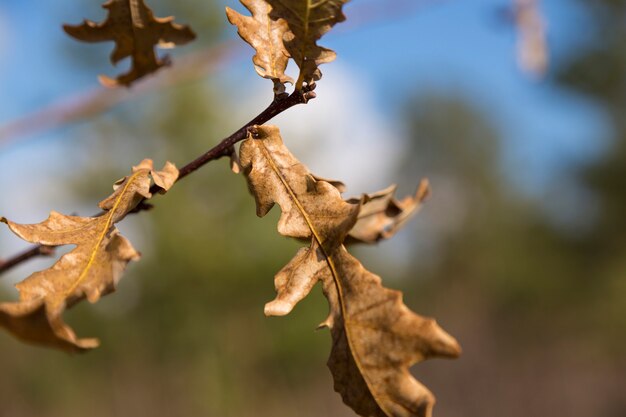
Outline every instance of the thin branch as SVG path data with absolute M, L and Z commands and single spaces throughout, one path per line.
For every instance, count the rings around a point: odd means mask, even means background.
M 247 137 L 248 131 L 252 126 L 264 124 L 276 116 L 290 108 L 299 104 L 305 104 L 311 99 L 315 98 L 314 87 L 315 89 L 315 83 L 305 87 L 301 90 L 296 90 L 290 95 L 284 94 L 276 97 L 268 107 L 253 119 L 205 153 L 187 164 L 180 169 L 177 181 L 179 181 L 197 170 L 208 163 L 212 161 L 231 154 L 234 145 Z M 35 245 L 25 251 L 6 260 L 0 260 L 0 274 L 30 259 L 40 256 L 51 256 L 54 252 L 54 246 Z M 131 213 L 136 213 L 151 209 L 152 205 L 141 201 Z M 150 190 L 152 194 L 158 195 L 159 187 L 154 184 Z
M 315 89 L 315 83 L 305 87 L 301 90 L 296 90 L 290 95 L 285 94 L 277 97 L 274 100 L 266 109 L 253 119 L 230 136 L 221 141 L 219 144 L 195 160 L 181 168 L 178 180 L 182 179 L 202 166 L 212 160 L 221 158 L 223 156 L 230 155 L 232 146 L 238 142 L 246 138 L 250 127 L 256 125 L 262 125 L 284 111 L 298 104 L 305 104 L 311 99 L 315 98 L 314 87 Z

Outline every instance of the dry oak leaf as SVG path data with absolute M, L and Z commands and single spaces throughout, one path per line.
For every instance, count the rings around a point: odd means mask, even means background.
M 375 193 L 365 194 L 360 198 L 352 198 L 347 200 L 348 203 L 355 204 L 361 203 L 357 221 L 350 231 L 343 244 L 365 243 L 372 244 L 393 237 L 408 220 L 419 211 L 423 203 L 430 194 L 430 187 L 427 179 L 423 179 L 418 186 L 414 195 L 399 200 L 394 197 L 397 187 L 393 185 Z M 315 180 L 328 182 L 336 188 L 341 193 L 346 192 L 346 185 L 340 181 L 313 176 Z
M 107 19 L 100 24 L 86 19 L 81 25 L 63 25 L 65 32 L 76 39 L 86 42 L 114 41 L 116 46 L 111 55 L 111 61 L 114 65 L 124 58 L 131 57 L 132 63 L 130 71 L 114 79 L 104 76 L 99 77 L 102 84 L 108 87 L 115 87 L 119 85 L 129 86 L 137 80 L 148 74 L 155 72 L 160 68 L 170 64 L 170 60 L 168 56 L 159 59 L 155 52 L 154 47 L 168 48 L 185 44 L 195 39 L 195 33 L 187 26 L 173 23 L 174 17 L 157 18 L 143 0 L 110 0 L 102 6 L 108 11 Z
M 140 255 L 126 238 L 120 235 L 115 225 L 137 206 L 140 201 L 151 197 L 150 188 L 151 176 L 157 186 L 169 188 L 179 174 L 176 168 L 168 162 L 163 171 L 154 171 L 151 160 L 144 160 L 132 170 L 132 174 L 116 183 L 114 193 L 98 205 L 105 211 L 96 217 L 67 216 L 53 211 L 46 221 L 38 224 L 24 225 L 12 222 L 2 217 L 0 221 L 6 223 L 15 234 L 26 241 L 44 245 L 55 246 L 71 244 L 76 246 L 72 251 L 64 255 L 50 268 L 34 273 L 16 286 L 20 294 L 19 302 L 0 303 L 0 325 L 18 338 L 26 342 L 58 348 L 70 352 L 84 351 L 98 346 L 98 339 L 79 339 L 62 318 L 63 311 L 85 298 L 93 304 L 102 296 L 114 291 L 128 262 L 138 259 Z
M 333 61 L 336 56 L 334 51 L 317 45 L 317 41 L 336 24 L 346 20 L 341 8 L 350 0 L 265 0 L 270 4 L 272 9 L 270 16 L 274 21 L 282 18 L 286 20 L 290 29 L 283 38 L 287 52 L 301 70 L 296 85 L 296 89 L 300 90 L 304 82 L 309 84 L 320 79 L 321 75 L 318 65 Z
M 345 243 L 375 243 L 381 240 L 390 238 L 405 224 L 407 220 L 419 211 L 423 202 L 430 194 L 429 182 L 425 179 L 420 182 L 414 195 L 406 197 L 399 201 L 394 196 L 397 187 L 394 185 L 373 194 L 366 194 L 356 223 L 350 231 Z M 356 199 L 347 200 L 353 202 L 360 201 Z
M 288 62 L 289 55 L 283 43 L 283 37 L 289 29 L 286 21 L 281 18 L 274 20 L 270 19 L 271 6 L 264 0 L 240 0 L 243 5 L 252 13 L 252 17 L 245 16 L 226 6 L 226 12 L 229 22 L 237 27 L 239 36 L 257 51 L 252 60 L 256 71 L 263 78 L 271 79 L 274 83 L 274 90 L 275 94 L 285 93 L 285 83 L 293 83 L 293 79 L 285 74 Z
M 263 126 L 253 129 L 253 135 L 243 142 L 240 149 L 241 165 L 257 203 L 257 215 L 264 216 L 276 202 L 282 210 L 278 228 L 282 235 L 311 240 L 310 246 L 299 250 L 295 256 L 275 277 L 276 299 L 265 305 L 265 314 L 279 316 L 288 314 L 298 302 L 306 296 L 317 282 L 321 281 L 330 306 L 330 315 L 322 325 L 331 328 L 333 344 L 328 364 L 335 382 L 335 390 L 340 393 L 345 403 L 363 417 L 429 417 L 435 400 L 430 391 L 412 377 L 408 369 L 411 365 L 431 357 L 457 357 L 461 351 L 458 343 L 432 320 L 413 313 L 402 302 L 401 293 L 383 287 L 379 277 L 364 269 L 360 263 L 346 251 L 343 241 L 357 221 L 363 202 L 343 201 L 338 189 L 327 182 L 316 178 L 284 146 L 277 127 Z

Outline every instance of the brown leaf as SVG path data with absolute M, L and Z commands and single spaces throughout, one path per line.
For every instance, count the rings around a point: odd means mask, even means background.
M 230 168 L 233 173 L 238 174 L 241 172 L 241 168 L 239 158 L 239 156 L 234 146 L 229 151 Z
M 322 78 L 318 65 L 333 61 L 337 55 L 331 50 L 317 45 L 317 41 L 336 24 L 345 20 L 341 7 L 350 0 L 321 0 L 317 1 L 303 0 L 265 0 L 272 6 L 271 18 L 277 20 L 282 18 L 286 20 L 290 30 L 284 37 L 285 46 L 291 57 L 300 69 L 300 74 L 296 83 L 296 89 L 301 89 L 303 83 L 309 84 Z
M 114 80 L 105 76 L 100 76 L 101 83 L 108 87 L 114 87 L 120 85 L 129 86 L 137 80 L 149 74 L 170 63 L 169 56 L 159 58 L 154 51 L 155 46 L 167 48 L 185 44 L 195 39 L 195 34 L 189 27 L 173 23 L 173 17 L 157 18 L 143 0 L 110 0 L 102 6 L 108 10 L 107 20 L 99 24 L 86 19 L 83 24 L 75 26 L 69 25 L 62 26 L 67 34 L 79 40 L 89 42 L 115 41 L 116 46 L 111 56 L 111 63 L 116 64 L 124 58 L 131 57 L 132 63 L 131 69 L 128 73 L 120 75 Z
M 311 227 L 327 238 L 334 237 L 336 233 L 341 233 L 347 223 L 351 227 L 356 221 L 360 205 L 344 201 L 338 189 L 326 181 L 317 180 L 284 146 L 278 128 L 274 126 L 260 126 L 257 130 L 260 140 L 245 140 L 240 147 L 240 162 L 244 173 L 249 180 L 250 189 L 256 199 L 258 216 L 262 217 L 277 203 L 281 208 L 282 213 L 278 225 L 278 230 L 282 235 L 301 239 L 311 239 Z M 298 178 L 297 189 L 285 187 L 287 178 Z M 301 198 L 294 199 L 294 193 Z M 337 236 L 339 241 L 344 236 Z
M 346 251 L 343 241 L 357 221 L 363 201 L 344 201 L 335 187 L 325 181 L 317 179 L 286 149 L 275 126 L 263 126 L 255 128 L 254 135 L 243 142 L 240 149 L 241 164 L 250 188 L 257 202 L 257 215 L 264 216 L 276 202 L 282 211 L 278 229 L 281 234 L 311 241 L 310 247 L 299 250 L 295 257 L 275 277 L 277 298 L 265 306 L 265 315 L 286 315 L 320 280 L 330 304 L 330 315 L 323 325 L 331 328 L 333 345 L 328 364 L 335 380 L 335 389 L 342 395 L 343 401 L 363 417 L 430 417 L 434 401 L 433 395 L 410 375 L 408 367 L 432 356 L 455 357 L 461 352 L 458 343 L 432 320 L 413 313 L 402 303 L 401 293 L 382 287 L 379 277 L 364 269 L 362 265 Z
M 431 416 L 435 398 L 428 389 L 411 376 L 409 369 L 412 365 L 433 357 L 455 358 L 461 353 L 457 341 L 439 327 L 433 319 L 423 317 L 412 312 L 402 302 L 402 293 L 382 287 L 380 278 L 365 269 L 343 246 L 328 255 L 332 262 L 321 277 L 325 293 L 330 301 L 331 317 L 325 324 L 331 328 L 333 345 L 328 364 L 335 381 L 335 390 L 341 394 L 344 402 L 362 416 L 421 417 Z
M 351 230 L 345 243 L 375 243 L 381 240 L 391 238 L 406 222 L 410 217 L 418 212 L 423 202 L 428 196 L 430 192 L 428 181 L 422 180 L 413 196 L 408 196 L 401 200 L 394 198 L 396 186 L 391 186 L 386 189 L 373 194 L 365 195 L 364 201 L 359 214 L 357 222 Z M 348 201 L 355 202 L 359 200 L 352 199 Z
M 256 51 L 253 60 L 256 72 L 263 78 L 271 79 L 274 83 L 274 93 L 279 94 L 285 92 L 285 83 L 293 83 L 293 79 L 284 73 L 288 63 L 289 55 L 283 43 L 283 37 L 288 30 L 287 22 L 281 18 L 274 20 L 270 19 L 271 6 L 264 0 L 240 0 L 243 5 L 252 13 L 252 17 L 242 15 L 227 6 L 226 11 L 229 22 L 238 27 L 238 32 L 242 39 L 252 46 Z
M 95 339 L 78 339 L 73 331 L 62 319 L 63 311 L 85 298 L 93 304 L 102 296 L 114 291 L 128 262 L 138 259 L 140 255 L 126 238 L 121 236 L 114 225 L 122 219 L 141 201 L 150 197 L 150 177 L 166 185 L 176 180 L 177 171 L 169 162 L 163 171 L 153 171 L 151 160 L 145 160 L 133 169 L 133 174 L 116 183 L 114 193 L 99 204 L 106 212 L 96 217 L 67 216 L 53 211 L 46 221 L 38 224 L 22 225 L 0 218 L 16 235 L 29 242 L 52 246 L 71 244 L 77 247 L 63 256 L 49 269 L 35 273 L 16 285 L 20 293 L 20 301 L 10 303 L 0 303 L 0 326 L 5 328 L 15 336 L 27 342 L 54 347 L 71 352 L 82 351 L 96 347 L 99 342 Z
M 324 181 L 329 183 L 335 187 L 340 193 L 344 193 L 346 190 L 346 186 L 343 182 L 336 180 L 329 179 L 317 176 L 313 174 L 312 173 L 313 178 L 317 181 Z M 357 201 L 359 200 L 355 200 L 353 201 Z

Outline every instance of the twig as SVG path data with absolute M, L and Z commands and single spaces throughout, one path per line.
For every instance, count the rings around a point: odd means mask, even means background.
M 315 98 L 314 87 L 315 89 L 315 83 L 305 87 L 301 90 L 296 90 L 290 95 L 285 94 L 277 97 L 274 100 L 266 109 L 253 119 L 230 136 L 221 141 L 219 144 L 195 160 L 189 163 L 180 169 L 179 180 L 185 177 L 199 168 L 211 160 L 218 159 L 229 154 L 233 145 L 246 138 L 250 127 L 256 125 L 262 125 L 284 111 L 298 104 L 305 104 L 311 99 Z
M 276 97 L 268 107 L 253 119 L 205 153 L 187 164 L 180 169 L 177 181 L 179 181 L 208 163 L 212 161 L 231 154 L 234 145 L 247 137 L 250 127 L 264 124 L 274 117 L 290 108 L 299 104 L 305 104 L 311 99 L 315 98 L 314 87 L 315 89 L 315 83 L 308 86 L 304 86 L 302 90 L 298 90 L 289 95 L 285 94 Z M 36 245 L 27 250 L 6 260 L 0 260 L 0 274 L 5 272 L 21 263 L 38 256 L 51 256 L 54 252 L 54 247 L 41 245 Z M 136 213 L 151 209 L 152 205 L 141 201 L 131 213 Z M 150 190 L 152 194 L 157 195 L 160 188 L 154 184 Z

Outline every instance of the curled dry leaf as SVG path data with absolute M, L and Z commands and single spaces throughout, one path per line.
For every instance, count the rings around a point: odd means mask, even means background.
M 271 79 L 274 83 L 274 93 L 279 94 L 285 92 L 285 83 L 293 83 L 293 79 L 285 74 L 288 62 L 289 55 L 283 43 L 283 37 L 289 29 L 286 20 L 279 18 L 274 20 L 269 17 L 271 6 L 264 0 L 240 0 L 243 5 L 252 13 L 252 17 L 245 16 L 226 6 L 226 12 L 229 22 L 238 27 L 238 32 L 242 39 L 252 46 L 256 51 L 253 60 L 256 72 L 263 78 Z
M 114 193 L 98 205 L 105 211 L 101 215 L 94 217 L 67 216 L 53 211 L 44 223 L 23 225 L 1 218 L 17 236 L 29 242 L 52 246 L 67 245 L 76 245 L 75 249 L 63 256 L 50 268 L 33 274 L 16 285 L 20 293 L 20 301 L 0 303 L 0 326 L 26 342 L 58 348 L 70 352 L 78 352 L 97 347 L 97 339 L 79 339 L 62 318 L 63 311 L 86 298 L 93 304 L 102 296 L 114 291 L 128 262 L 138 259 L 140 255 L 126 238 L 120 235 L 115 225 L 134 209 L 139 202 L 150 197 L 150 176 L 157 185 L 166 190 L 175 182 L 179 172 L 168 162 L 162 171 L 154 171 L 151 160 L 145 160 L 132 169 L 132 174 L 117 182 Z
M 350 0 L 320 0 L 316 1 L 304 0 L 265 0 L 270 4 L 272 9 L 270 16 L 273 20 L 286 19 L 290 30 L 284 36 L 285 46 L 290 56 L 300 69 L 300 74 L 296 83 L 296 89 L 301 89 L 303 83 L 311 83 L 320 79 L 321 75 L 318 65 L 333 61 L 336 56 L 334 51 L 317 45 L 317 41 L 336 24 L 346 20 L 341 8 Z
M 151 176 L 154 182 L 154 184 L 160 188 L 160 193 L 165 193 L 172 187 L 178 178 L 179 172 L 175 165 L 167 160 L 164 166 L 160 171 L 155 170 L 151 159 L 144 159 L 136 166 L 132 167 L 132 172 L 134 173 L 143 170 L 149 170 Z
M 334 180 L 317 176 L 313 174 L 311 174 L 316 181 L 322 181 L 327 182 L 334 186 L 340 193 L 344 193 L 346 190 L 346 186 L 343 182 L 336 180 Z M 355 201 L 359 201 L 357 200 L 353 200 L 353 202 Z
M 428 181 L 422 180 L 413 196 L 408 196 L 399 201 L 394 197 L 396 186 L 392 186 L 373 194 L 365 195 L 364 201 L 359 214 L 357 222 L 350 231 L 345 243 L 375 243 L 381 240 L 391 238 L 406 222 L 410 217 L 418 212 L 423 202 L 428 196 L 430 192 Z M 348 201 L 355 202 L 359 200 L 352 199 Z
M 299 250 L 297 254 L 275 277 L 277 298 L 265 306 L 266 315 L 286 315 L 320 280 L 330 305 L 330 315 L 322 325 L 331 328 L 333 345 L 328 364 L 335 381 L 335 388 L 341 395 L 345 403 L 362 416 L 373 417 L 425 417 L 431 415 L 434 399 L 428 390 L 411 376 L 408 367 L 430 357 L 456 357 L 461 352 L 458 343 L 432 320 L 413 313 L 402 302 L 401 293 L 382 287 L 380 278 L 368 271 L 346 251 L 343 242 L 358 220 L 365 199 L 344 201 L 337 188 L 325 181 L 315 177 L 285 147 L 276 126 L 255 127 L 254 134 L 243 142 L 240 149 L 241 166 L 257 203 L 257 215 L 264 216 L 276 202 L 282 211 L 278 226 L 279 233 L 287 236 L 310 240 L 310 246 Z
M 375 193 L 365 194 L 360 198 L 352 198 L 345 201 L 354 205 L 361 203 L 356 222 L 350 230 L 343 244 L 365 243 L 372 244 L 393 237 L 406 223 L 409 219 L 419 211 L 423 202 L 430 196 L 430 187 L 427 179 L 423 179 L 418 186 L 414 194 L 399 200 L 394 197 L 397 187 L 393 185 Z M 341 193 L 346 192 L 346 185 L 340 181 L 323 178 L 311 174 L 316 181 L 323 181 L 331 184 Z
M 167 48 L 185 44 L 195 39 L 195 34 L 189 27 L 173 23 L 173 17 L 157 18 L 143 0 L 110 0 L 102 6 L 108 11 L 107 19 L 100 24 L 86 19 L 82 25 L 63 25 L 65 32 L 76 39 L 86 42 L 114 41 L 116 46 L 111 56 L 112 63 L 116 64 L 124 58 L 131 57 L 132 65 L 128 73 L 120 75 L 114 80 L 105 76 L 99 77 L 102 84 L 109 87 L 114 87 L 120 85 L 129 86 L 137 80 L 149 74 L 170 63 L 169 57 L 159 58 L 154 51 L 155 46 Z

